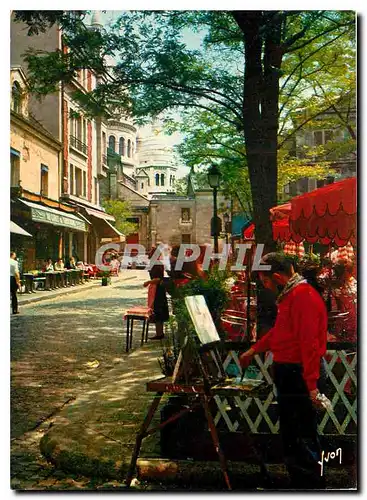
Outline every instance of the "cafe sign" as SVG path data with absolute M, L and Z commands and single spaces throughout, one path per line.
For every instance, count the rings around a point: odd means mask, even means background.
M 56 210 L 51 211 L 46 209 L 41 208 L 37 208 L 31 207 L 31 214 L 32 220 L 37 222 L 46 223 L 86 232 L 87 230 L 86 224 L 75 216 L 71 216 L 65 215 L 61 213 L 57 213 Z

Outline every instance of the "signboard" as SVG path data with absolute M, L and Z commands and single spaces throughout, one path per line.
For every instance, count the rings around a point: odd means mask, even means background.
M 87 231 L 86 225 L 83 221 L 78 219 L 75 217 L 69 217 L 65 215 L 45 210 L 32 207 L 31 210 L 32 216 L 32 220 L 38 222 L 49 223 L 51 224 L 78 230 L 83 231 Z
M 192 296 L 185 297 L 185 302 L 197 334 L 201 343 L 204 344 L 220 341 L 220 338 L 203 295 L 198 295 Z

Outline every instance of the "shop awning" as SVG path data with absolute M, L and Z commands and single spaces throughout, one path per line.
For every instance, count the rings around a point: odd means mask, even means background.
M 58 210 L 21 199 L 18 200 L 24 204 L 31 209 L 31 219 L 36 222 L 39 222 L 72 229 L 79 231 L 86 232 L 88 231 L 86 223 L 80 218 L 76 215 Z
M 125 242 L 125 236 L 115 227 L 107 220 L 104 218 L 96 216 L 90 214 L 90 221 L 97 233 L 102 243 L 103 241 L 116 242 Z M 112 217 L 106 214 L 108 217 Z
M 338 246 L 346 246 L 350 240 L 354 244 L 356 240 L 357 220 L 357 201 L 356 178 L 349 178 L 320 188 L 300 196 L 291 199 L 290 228 L 293 240 L 297 242 L 303 239 L 311 243 L 319 242 L 326 245 L 332 243 Z
M 115 218 L 113 216 L 102 211 L 97 210 L 85 207 L 83 207 L 86 211 L 88 215 L 92 215 L 93 216 L 107 221 L 111 221 L 114 222 L 115 220 Z
M 24 236 L 31 237 L 33 236 L 18 225 L 12 221 L 10 221 L 10 232 L 14 234 L 22 235 Z

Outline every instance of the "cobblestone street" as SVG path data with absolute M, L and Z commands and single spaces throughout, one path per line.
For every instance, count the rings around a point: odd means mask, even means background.
M 112 286 L 83 290 L 70 296 L 59 297 L 38 303 L 22 306 L 20 315 L 11 318 L 11 485 L 15 489 L 94 489 L 98 487 L 117 487 L 111 484 L 104 485 L 88 478 L 75 477 L 57 470 L 43 458 L 39 450 L 39 441 L 59 410 L 73 400 L 109 370 L 123 362 L 126 356 L 124 342 L 125 336 L 122 320 L 123 310 L 146 302 L 146 292 L 142 285 L 147 276 L 146 271 L 131 271 L 131 276 L 127 273 L 122 280 L 114 281 Z M 133 345 L 139 345 L 139 336 L 135 336 Z

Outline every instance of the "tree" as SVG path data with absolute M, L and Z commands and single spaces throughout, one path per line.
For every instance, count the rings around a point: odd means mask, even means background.
M 168 109 L 180 108 L 205 110 L 234 127 L 242 137 L 250 182 L 257 241 L 265 243 L 269 248 L 273 247 L 271 224 L 269 220 L 269 209 L 277 203 L 278 151 L 279 118 L 287 109 L 280 109 L 282 87 L 286 96 L 300 95 L 299 85 L 310 76 L 302 71 L 312 52 L 320 55 L 336 42 L 346 38 L 351 44 L 355 22 L 354 12 L 345 11 L 224 11 L 166 11 L 160 12 L 123 12 L 110 33 L 88 34 L 65 23 L 64 39 L 71 51 L 50 55 L 38 55 L 39 64 L 35 63 L 37 55 L 28 57 L 32 75 L 30 79 L 39 92 L 50 89 L 50 78 L 56 75 L 58 80 L 72 78 L 83 65 L 109 77 L 89 95 L 90 109 L 95 113 L 108 107 L 111 96 L 136 117 L 154 116 Z M 188 48 L 182 39 L 182 29 L 205 30 L 206 34 L 202 50 Z M 106 60 L 95 55 L 113 54 L 118 54 L 118 62 L 115 68 L 109 68 Z M 313 70 L 320 75 L 328 69 L 322 65 Z M 51 76 L 47 69 L 51 63 L 57 69 Z
M 219 168 L 222 174 L 222 185 L 226 194 L 231 198 L 238 200 L 243 211 L 252 216 L 252 203 L 245 152 L 239 135 L 232 126 L 222 122 L 218 117 L 213 117 L 207 111 L 196 110 L 186 114 L 182 122 L 166 120 L 166 130 L 170 133 L 178 130 L 185 136 L 185 140 L 178 146 L 177 150 L 185 164 L 192 168 L 192 178 L 199 187 L 208 187 L 205 170 L 214 162 L 219 162 Z M 284 186 L 292 181 L 296 181 L 301 178 L 307 177 L 322 179 L 329 175 L 336 175 L 335 171 L 330 168 L 330 163 L 325 161 L 311 163 L 310 158 L 316 154 L 314 148 L 306 153 L 304 159 L 294 158 L 286 143 L 278 153 L 278 201 L 283 199 Z M 187 178 L 180 185 L 181 192 L 186 194 Z
M 138 229 L 136 224 L 132 223 L 127 220 L 132 215 L 130 206 L 128 202 L 119 200 L 106 199 L 102 203 L 102 205 L 106 211 L 108 213 L 114 216 L 115 220 L 115 226 L 122 234 L 127 235 L 137 232 Z

